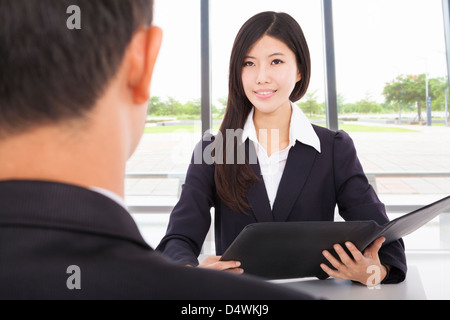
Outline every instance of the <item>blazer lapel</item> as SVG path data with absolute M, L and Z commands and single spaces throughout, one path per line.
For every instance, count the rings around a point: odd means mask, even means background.
M 287 220 L 295 202 L 298 198 L 305 184 L 314 163 L 317 153 L 317 151 L 312 147 L 303 144 L 298 141 L 290 151 L 280 184 L 278 189 L 273 208 L 273 212 L 274 220 L 278 222 L 283 222 Z
M 263 178 L 260 171 L 259 161 L 258 160 L 256 164 L 252 162 L 251 166 L 259 180 L 251 184 L 248 189 L 247 198 L 248 202 L 251 207 L 256 218 L 257 222 L 273 222 L 274 220 L 269 201 Z M 246 145 L 246 150 L 251 159 L 257 159 L 256 152 L 253 144 L 247 138 Z

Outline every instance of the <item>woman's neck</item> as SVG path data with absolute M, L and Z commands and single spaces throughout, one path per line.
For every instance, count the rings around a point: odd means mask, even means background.
M 290 102 L 288 102 L 273 112 L 269 113 L 260 112 L 256 107 L 253 118 L 257 136 L 259 142 L 264 148 L 266 150 L 269 157 L 274 153 L 278 152 L 286 148 L 289 144 L 289 139 L 290 123 L 292 112 L 292 108 Z

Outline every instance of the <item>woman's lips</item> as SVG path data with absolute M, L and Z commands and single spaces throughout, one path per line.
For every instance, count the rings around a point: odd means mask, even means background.
M 277 91 L 278 90 L 261 89 L 253 92 L 255 93 L 255 94 L 258 98 L 263 99 L 268 99 L 272 97 Z

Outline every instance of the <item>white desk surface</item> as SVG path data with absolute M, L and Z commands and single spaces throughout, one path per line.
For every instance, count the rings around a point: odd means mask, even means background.
M 382 285 L 378 288 L 369 289 L 368 287 L 345 280 L 330 278 L 326 280 L 319 280 L 315 278 L 296 279 L 284 280 L 271 280 L 270 282 L 282 284 L 312 295 L 316 297 L 331 300 L 425 300 L 426 296 L 424 288 L 422 284 L 419 272 L 416 266 L 409 266 L 407 276 L 404 282 L 398 284 L 386 285 Z

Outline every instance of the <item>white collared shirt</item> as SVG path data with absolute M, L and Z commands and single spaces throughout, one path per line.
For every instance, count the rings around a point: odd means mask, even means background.
M 244 126 L 242 139 L 243 143 L 248 137 L 254 144 L 267 193 L 272 210 L 278 189 L 286 164 L 290 149 L 295 145 L 297 141 L 310 146 L 316 149 L 320 154 L 321 150 L 320 140 L 317 135 L 308 119 L 301 109 L 291 104 L 292 110 L 292 114 L 290 122 L 289 135 L 289 145 L 284 149 L 269 156 L 264 148 L 259 142 L 257 138 L 256 131 L 253 120 L 254 107 L 248 117 Z M 259 134 L 268 134 L 263 131 Z M 272 134 L 272 139 L 277 136 Z

